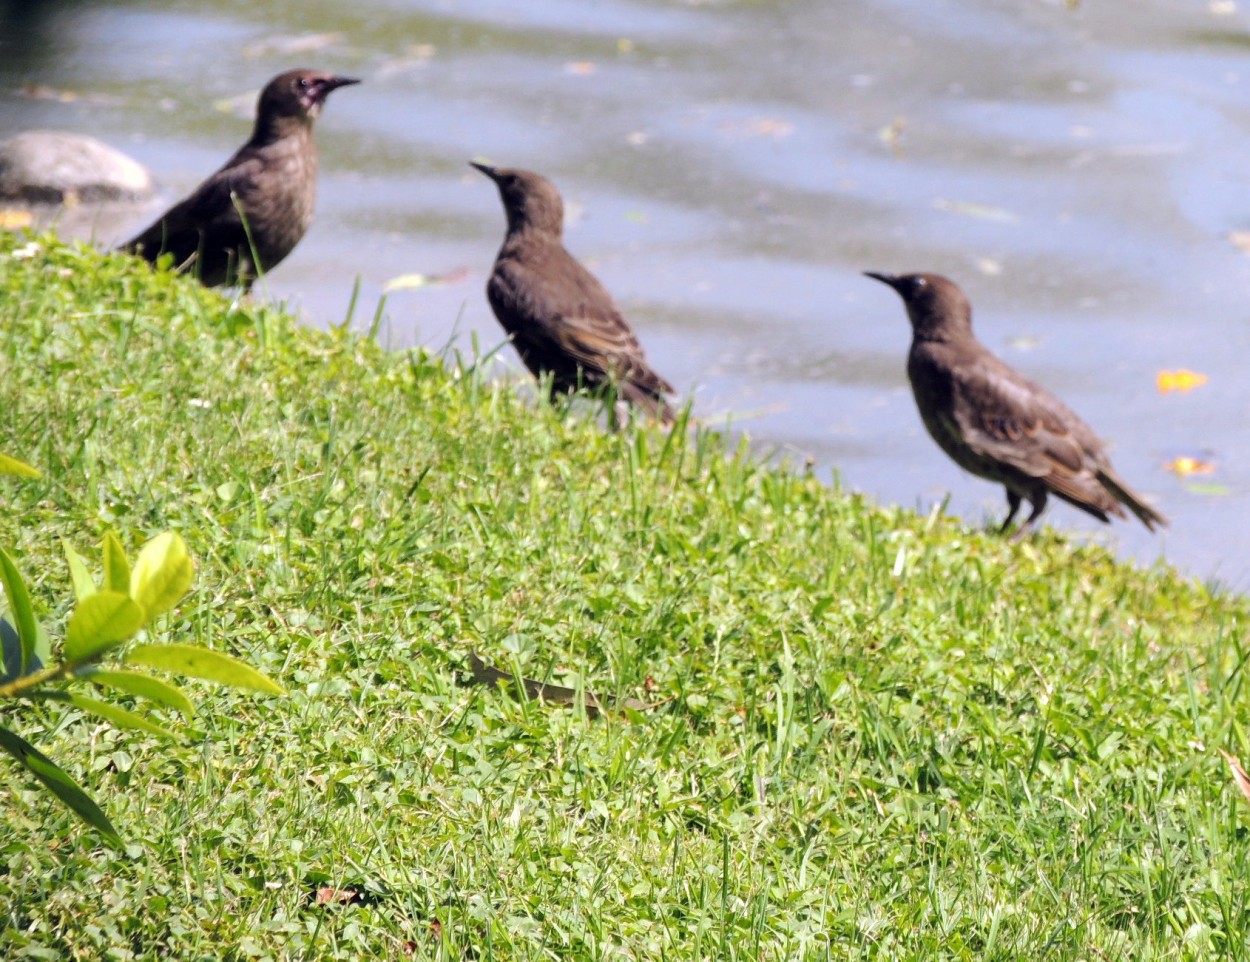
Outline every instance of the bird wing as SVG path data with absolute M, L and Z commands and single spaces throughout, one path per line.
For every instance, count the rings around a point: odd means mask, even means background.
M 142 248 L 151 260 L 164 251 L 173 253 L 176 264 L 181 264 L 198 252 L 203 235 L 221 235 L 238 230 L 238 242 L 243 243 L 246 239 L 235 196 L 242 198 L 250 193 L 263 166 L 259 157 L 244 155 L 241 150 L 221 168 L 198 186 L 192 193 L 163 214 L 147 228 L 122 246 L 123 250 L 135 252 Z
M 994 459 L 1042 481 L 1054 492 L 1077 503 L 1091 504 L 1118 513 L 1118 507 L 1099 482 L 1097 475 L 1106 463 L 1100 443 L 1090 428 L 1058 398 L 989 355 L 983 355 L 973 364 L 958 365 L 953 373 L 953 415 L 964 439 L 978 456 Z
M 533 267 L 520 258 L 501 256 L 487 290 L 492 299 L 500 299 L 511 311 L 525 316 L 525 322 L 510 331 L 520 346 L 527 342 L 566 354 L 589 374 L 619 379 L 651 394 L 674 393 L 674 388 L 650 368 L 638 339 L 615 306 L 610 295 L 597 279 L 562 248 L 547 250 L 541 261 Z
M 561 347 L 583 367 L 629 382 L 651 393 L 672 393 L 674 388 L 648 366 L 640 342 L 617 311 L 593 312 L 584 308 L 560 314 L 561 323 L 554 326 L 551 332 Z

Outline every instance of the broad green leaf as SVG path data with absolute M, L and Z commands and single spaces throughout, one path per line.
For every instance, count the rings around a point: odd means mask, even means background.
M 97 715 L 121 727 L 139 730 L 172 740 L 177 738 L 174 732 L 136 713 L 107 702 L 76 694 L 70 693 L 67 700 L 81 710 Z
M 187 591 L 192 581 L 194 567 L 182 537 L 174 532 L 165 532 L 150 541 L 142 548 L 130 579 L 129 592 L 144 610 L 147 621 L 175 606 Z
M 77 605 L 68 622 L 63 652 L 67 662 L 80 662 L 98 655 L 131 637 L 141 629 L 144 623 L 144 610 L 128 595 L 111 590 L 104 590 L 91 595 Z
M 192 702 L 179 688 L 168 682 L 140 672 L 120 670 L 93 670 L 83 676 L 87 680 L 97 685 L 105 686 L 147 699 L 182 712 L 187 718 L 195 717 L 195 708 Z
M 258 671 L 231 657 L 209 649 L 190 645 L 166 644 L 162 645 L 141 645 L 130 649 L 125 656 L 126 663 L 137 664 L 216 682 L 235 687 L 285 695 L 285 690 Z
M 107 531 L 103 539 L 104 587 L 110 590 L 125 594 L 131 593 L 132 573 L 122 545 L 117 537 L 112 531 Z
M 19 674 L 24 674 L 28 665 L 36 653 L 38 626 L 28 593 L 19 571 L 7 552 L 0 548 L 0 580 L 3 584 L 16 630 L 21 643 L 21 657 L 19 667 Z
M 54 763 L 19 736 L 0 726 L 0 747 L 28 768 L 39 781 L 82 819 L 116 842 L 120 842 L 120 836 L 107 817 L 91 797 Z
M 42 476 L 37 469 L 21 461 L 0 453 L 0 474 L 13 475 L 28 478 L 38 478 Z
M 79 603 L 98 590 L 96 585 L 83 558 L 75 551 L 68 541 L 63 540 L 63 549 L 69 566 L 76 599 Z

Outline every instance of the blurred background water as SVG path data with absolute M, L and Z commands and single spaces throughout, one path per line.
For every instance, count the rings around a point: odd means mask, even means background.
M 262 296 L 291 302 L 311 324 L 341 323 L 359 277 L 363 326 L 390 279 L 417 273 L 437 281 L 389 295 L 384 334 L 391 344 L 491 348 L 503 340 L 482 291 L 505 224 L 494 186 L 465 165 L 472 158 L 542 171 L 562 189 L 570 214 L 565 241 L 612 290 L 659 371 L 694 399 L 696 412 L 851 488 L 925 511 L 941 499 L 972 524 L 997 523 L 1005 509 L 1001 489 L 961 473 L 925 435 L 903 373 L 910 332 L 898 297 L 858 272 L 930 270 L 949 274 L 972 296 L 980 338 L 1009 362 L 1055 391 L 1111 442 L 1118 471 L 1173 519 L 1171 530 L 1153 537 L 1135 523 L 1107 528 L 1054 501 L 1047 523 L 1147 564 L 1161 557 L 1195 576 L 1250 588 L 1250 387 L 1243 373 L 1250 344 L 1250 256 L 1238 246 L 1250 226 L 1250 14 L 1229 1 L 1135 0 L 1132 6 L 1047 0 L 500 0 L 0 0 L 0 139 L 26 129 L 57 128 L 93 134 L 139 159 L 159 178 L 161 197 L 140 210 L 73 213 L 64 226 L 108 244 L 123 239 L 218 166 L 248 135 L 257 90 L 277 71 L 303 65 L 361 76 L 366 84 L 334 94 L 318 127 L 321 167 L 318 219 L 298 250 L 268 277 Z M 1158 372 L 1191 368 L 1210 380 L 1189 393 L 1159 391 Z M 1190 457 L 1208 472 L 1181 477 L 1168 466 Z M 510 349 L 500 355 L 515 372 L 523 370 Z

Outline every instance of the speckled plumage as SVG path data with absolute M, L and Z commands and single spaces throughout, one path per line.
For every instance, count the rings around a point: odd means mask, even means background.
M 497 184 L 507 217 L 507 232 L 487 285 L 488 301 L 528 369 L 536 376 L 551 375 L 553 392 L 570 392 L 582 387 L 597 388 L 611 381 L 622 398 L 668 425 L 673 422 L 673 412 L 664 397 L 675 389 L 649 366 L 638 338 L 621 315 L 609 293 L 562 245 L 563 201 L 550 180 L 529 171 L 472 164 Z
M 359 81 L 308 70 L 292 70 L 275 77 L 261 93 L 253 135 L 221 168 L 139 234 L 119 248 L 154 262 L 163 254 L 171 254 L 176 267 L 193 272 L 207 286 L 239 283 L 249 288 L 259 272 L 271 270 L 291 252 L 311 225 L 316 197 L 317 155 L 312 134 L 313 123 L 330 91 Z
M 906 369 L 921 417 L 930 435 L 957 464 L 976 475 L 1004 485 L 1010 510 L 1002 528 L 1008 529 L 1022 501 L 1029 501 L 1032 511 L 1014 537 L 1031 530 L 1051 493 L 1107 523 L 1111 516 L 1125 518 L 1125 506 L 1151 530 L 1167 523 L 1166 518 L 1147 504 L 1116 475 L 1100 438 L 1059 399 L 1000 360 L 976 339 L 971 326 L 971 305 L 959 287 L 943 276 L 932 274 L 895 275 L 867 271 L 866 275 L 889 285 L 904 299 L 914 333 Z

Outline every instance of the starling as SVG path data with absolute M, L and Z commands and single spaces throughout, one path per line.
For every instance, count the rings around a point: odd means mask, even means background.
M 495 315 L 512 340 L 523 362 L 536 377 L 550 375 L 552 392 L 568 393 L 583 387 L 593 389 L 611 386 L 621 398 L 669 426 L 675 417 L 664 396 L 675 389 L 648 365 L 641 345 L 604 286 L 562 246 L 563 202 L 552 182 L 530 171 L 470 164 L 496 182 L 507 216 L 507 231 L 487 285 L 487 296 Z
M 1116 475 L 1101 440 L 1074 412 L 1048 391 L 1010 368 L 979 342 L 971 329 L 971 304 L 957 285 L 936 274 L 865 273 L 893 288 L 905 302 L 913 332 L 907 371 L 920 414 L 930 435 L 955 462 L 969 472 L 1005 486 L 1009 510 L 1001 531 L 1006 532 L 1024 499 L 1033 510 L 1012 539 L 1028 533 L 1041 514 L 1051 493 L 1106 523 L 1111 515 L 1125 519 L 1125 506 L 1151 531 L 1167 519 L 1148 505 Z
M 258 274 L 272 269 L 290 253 L 310 226 L 315 202 L 317 158 L 311 130 L 330 91 L 360 82 L 356 79 L 298 68 L 281 74 L 271 80 L 261 93 L 252 137 L 220 169 L 145 230 L 119 248 L 154 262 L 164 253 L 172 254 L 175 268 L 193 271 L 207 287 L 239 283 L 249 289 Z

